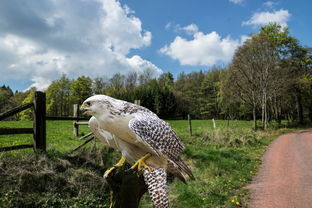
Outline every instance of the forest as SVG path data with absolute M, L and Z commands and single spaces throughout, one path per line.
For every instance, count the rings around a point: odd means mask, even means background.
M 289 34 L 289 29 L 276 24 L 270 24 L 261 28 L 257 34 L 252 34 L 236 51 L 231 63 L 227 66 L 222 67 L 216 66 L 209 70 L 204 70 L 188 73 L 180 73 L 176 78 L 169 72 L 163 74 L 158 77 L 154 76 L 151 70 L 147 69 L 140 73 L 132 72 L 128 74 L 122 74 L 118 73 L 109 78 L 103 77 L 92 78 L 83 76 L 71 80 L 64 74 L 57 80 L 53 81 L 46 90 L 47 108 L 47 114 L 53 116 L 72 116 L 72 107 L 74 103 L 80 104 L 88 97 L 94 94 L 103 94 L 131 102 L 140 99 L 140 105 L 147 107 L 164 119 L 185 119 L 189 113 L 193 119 L 254 120 L 253 128 L 266 128 L 271 121 L 279 124 L 283 119 L 293 123 L 302 124 L 312 121 L 312 49 L 301 45 L 299 40 Z M 36 89 L 32 88 L 23 92 L 13 92 L 9 86 L 3 85 L 0 89 L 0 112 L 4 112 L 15 106 L 32 101 Z M 10 119 L 19 120 L 31 119 L 31 111 L 25 111 Z

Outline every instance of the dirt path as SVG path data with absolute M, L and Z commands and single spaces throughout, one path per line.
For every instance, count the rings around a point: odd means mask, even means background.
M 277 138 L 270 146 L 262 159 L 263 163 L 259 171 L 252 184 L 247 187 L 251 190 L 251 199 L 249 203 L 250 208 L 312 208 L 312 130 L 305 130 L 286 134 Z

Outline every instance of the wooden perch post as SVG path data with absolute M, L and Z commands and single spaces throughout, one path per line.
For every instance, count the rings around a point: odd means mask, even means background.
M 147 192 L 147 187 L 144 181 L 143 174 L 139 174 L 126 166 L 121 167 L 117 167 L 114 171 L 110 173 L 106 179 L 111 190 L 110 208 L 138 208 L 139 206 L 140 200 L 144 193 Z

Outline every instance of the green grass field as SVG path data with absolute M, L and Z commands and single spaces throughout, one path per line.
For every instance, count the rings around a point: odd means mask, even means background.
M 47 155 L 35 155 L 31 149 L 22 150 L 0 153 L 0 207 L 107 207 L 109 199 L 109 191 L 102 175 L 106 168 L 118 160 L 119 154 L 105 147 L 98 142 L 90 142 L 86 147 L 74 154 L 69 155 L 68 153 L 83 142 L 72 136 L 72 122 L 66 121 L 47 121 Z M 278 135 L 284 132 L 290 131 L 289 129 L 281 130 L 259 131 L 255 132 L 250 129 L 253 123 L 246 121 L 222 121 L 216 120 L 217 129 L 213 129 L 211 120 L 192 120 L 193 130 L 193 136 L 189 136 L 187 121 L 168 121 L 185 144 L 186 150 L 183 157 L 194 173 L 196 180 L 190 181 L 186 185 L 175 179 L 170 185 L 170 195 L 171 207 L 178 208 L 184 208 L 195 207 L 200 208 L 215 207 L 247 207 L 248 192 L 244 187 L 250 182 L 260 163 L 260 159 L 267 145 Z M 32 143 L 32 135 L 9 135 L 0 137 L 0 146 L 7 146 Z M 8 122 L 0 122 L 0 127 L 31 127 L 33 123 L 28 121 Z M 141 202 L 141 208 L 153 207 L 146 195 Z M 80 135 L 89 133 L 87 126 L 80 126 Z

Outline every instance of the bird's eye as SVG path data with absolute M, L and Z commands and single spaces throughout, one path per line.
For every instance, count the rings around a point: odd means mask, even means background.
M 89 107 L 91 104 L 91 102 L 86 102 L 86 103 Z

